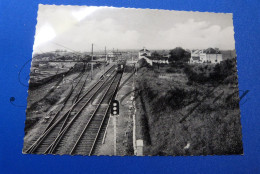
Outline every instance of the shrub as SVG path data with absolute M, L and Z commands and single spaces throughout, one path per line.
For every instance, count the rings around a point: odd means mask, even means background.
M 172 62 L 188 62 L 191 54 L 182 48 L 180 47 L 176 47 L 176 48 L 171 50 L 170 53 L 170 57 L 169 61 Z
M 168 90 L 165 94 L 158 97 L 158 94 L 156 94 L 156 98 L 154 95 L 153 98 L 152 107 L 155 112 L 166 110 L 167 108 L 168 107 L 174 110 L 182 108 L 188 104 L 195 99 L 197 95 L 197 91 L 196 90 L 188 91 L 184 89 L 179 88 L 175 88 L 175 89 Z M 148 95 L 147 97 L 149 97 Z
M 192 84 L 194 82 L 198 83 L 203 84 L 210 81 L 210 79 L 205 72 L 206 71 L 198 72 L 197 72 L 195 68 L 190 66 L 186 66 L 184 69 L 185 74 L 187 75 L 188 79 L 189 80 L 187 84 Z M 206 69 L 201 69 L 204 70 Z
M 166 72 L 169 73 L 176 73 L 177 71 L 177 70 L 173 68 L 170 68 L 166 69 Z
M 239 108 L 239 100 L 240 102 L 238 91 L 235 91 L 235 92 L 226 97 L 225 100 L 226 107 L 231 108 L 229 109 Z
M 147 62 L 145 59 L 140 59 L 138 62 L 140 68 L 145 67 L 150 67 L 152 66 L 148 63 Z
M 220 82 L 224 81 L 224 83 L 235 83 L 237 82 L 236 59 L 234 58 L 232 59 L 228 59 L 224 61 L 223 61 L 219 64 L 217 64 L 214 68 L 214 69 L 213 73 L 210 74 L 210 78 L 215 82 Z
M 235 84 L 237 83 L 236 64 L 236 63 L 235 59 L 230 59 L 223 61 L 219 64 L 216 64 L 213 69 L 208 65 L 186 65 L 184 69 L 184 71 L 187 76 L 189 81 L 187 84 L 191 84 L 196 83 L 202 84 L 209 83 L 218 85 L 219 84 L 223 83 L 228 84 L 228 83 Z

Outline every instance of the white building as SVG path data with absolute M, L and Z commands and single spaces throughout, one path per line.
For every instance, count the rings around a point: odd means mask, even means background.
M 191 51 L 191 54 L 190 63 L 219 63 L 223 60 L 222 55 L 218 49 L 209 48 L 205 50 L 199 50 Z
M 143 49 L 139 51 L 139 55 L 138 57 L 139 61 L 141 59 L 145 59 L 147 63 L 150 63 L 148 64 L 153 65 L 153 63 L 165 64 L 169 64 L 168 58 L 169 60 L 169 54 L 165 55 L 163 55 L 163 56 L 159 58 L 151 57 L 151 52 L 144 47 Z
M 139 51 L 139 59 L 141 59 L 143 55 L 144 56 L 151 56 L 151 52 L 144 47 L 144 48 Z
M 150 60 L 154 63 L 165 64 L 169 64 L 168 58 L 164 57 L 158 59 L 154 59 Z

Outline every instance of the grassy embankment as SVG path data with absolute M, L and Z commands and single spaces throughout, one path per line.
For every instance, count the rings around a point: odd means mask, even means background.
M 139 69 L 136 86 L 138 91 L 136 92 L 137 122 L 138 129 L 137 136 L 144 139 L 145 146 L 144 151 L 145 155 L 197 155 L 220 154 L 239 154 L 243 153 L 241 137 L 241 132 L 238 90 L 236 67 L 236 61 L 234 59 L 224 61 L 219 65 L 204 65 L 174 64 L 157 67 L 157 66 L 150 67 L 146 65 Z

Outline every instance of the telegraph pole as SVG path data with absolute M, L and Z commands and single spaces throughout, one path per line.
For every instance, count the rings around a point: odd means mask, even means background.
M 117 62 L 119 58 L 118 59 L 119 55 L 118 52 L 118 48 L 117 51 L 116 56 L 117 54 L 116 58 L 117 56 Z
M 106 48 L 105 46 L 105 56 L 107 62 L 107 57 Z
M 107 58 L 106 47 L 105 48 L 105 57 L 106 63 L 103 64 L 104 74 L 105 72 L 105 67 L 107 62 Z
M 92 58 L 91 59 L 91 81 L 93 78 L 93 44 L 92 42 L 92 47 L 91 54 Z
M 117 130 L 116 129 L 117 125 L 116 127 L 117 120 L 117 116 L 113 116 L 113 120 L 114 134 L 114 154 L 116 157 L 117 151 L 117 146 L 116 148 L 117 140 L 117 136 L 116 138 L 117 132 L 116 133 Z

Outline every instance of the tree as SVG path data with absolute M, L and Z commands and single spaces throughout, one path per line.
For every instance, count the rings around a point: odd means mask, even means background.
M 154 51 L 151 55 L 151 56 L 157 58 L 162 56 L 156 51 Z
M 170 56 L 169 61 L 172 62 L 188 62 L 191 55 L 190 53 L 186 51 L 182 48 L 180 47 L 176 47 L 176 48 L 170 51 Z
M 145 67 L 150 67 L 150 65 L 146 60 L 142 58 L 142 60 L 141 58 L 138 62 L 140 68 Z

